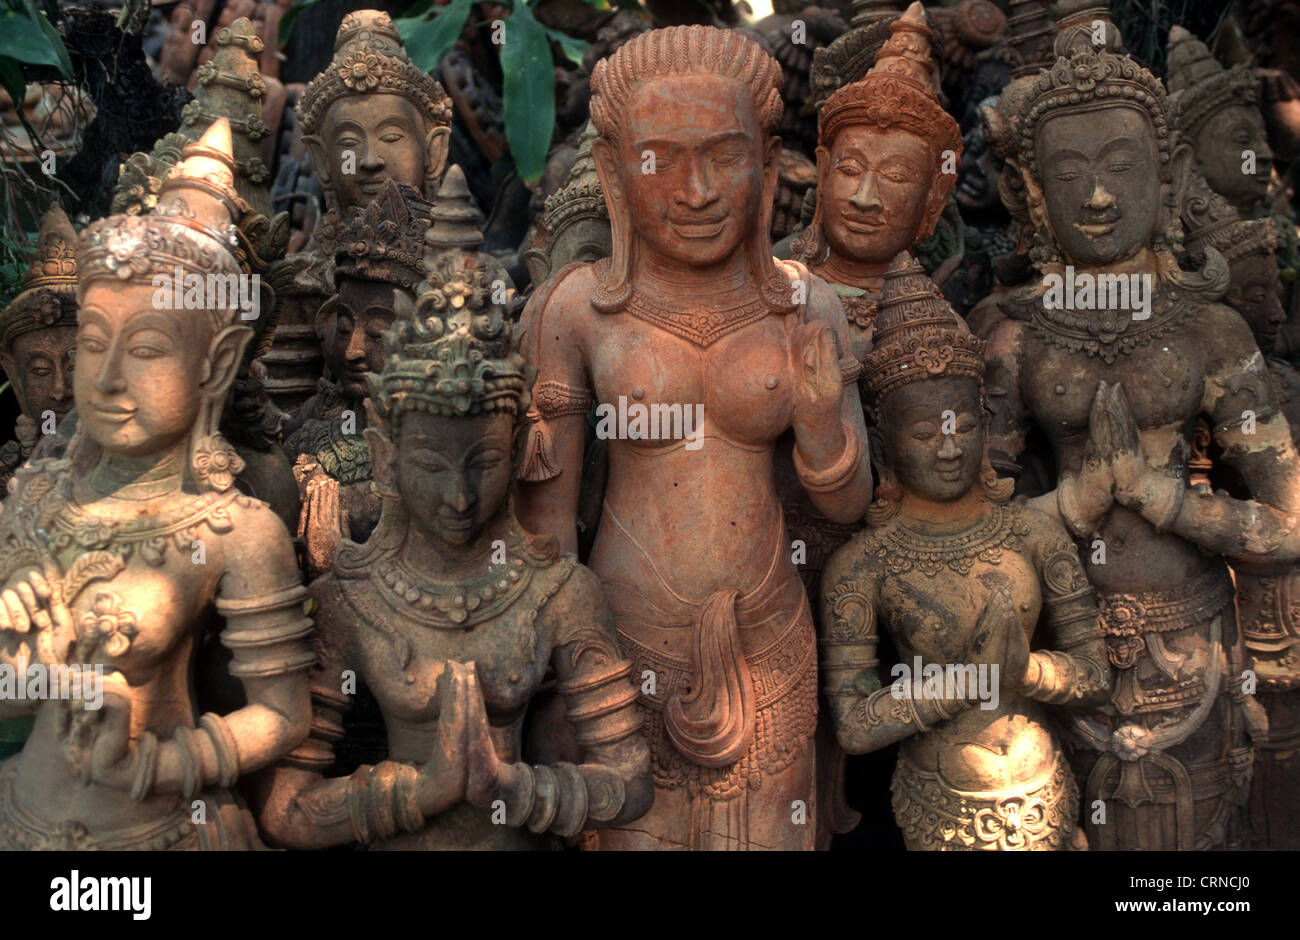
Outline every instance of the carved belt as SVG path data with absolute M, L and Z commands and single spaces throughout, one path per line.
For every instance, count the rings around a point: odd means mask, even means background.
M 1300 598 L 1295 597 L 1294 583 L 1300 573 L 1289 571 L 1280 575 L 1259 575 L 1240 570 L 1236 572 L 1242 635 L 1262 690 L 1277 692 L 1300 688 L 1300 626 L 1297 622 L 1297 615 L 1300 611 Z
M 1068 849 L 1077 826 L 1078 792 L 1075 780 L 1059 750 L 1051 767 L 1043 774 L 1021 786 L 993 791 L 967 791 L 950 786 L 938 772 L 922 770 L 901 754 L 891 783 L 893 812 L 909 850 L 948 851 L 1012 851 Z

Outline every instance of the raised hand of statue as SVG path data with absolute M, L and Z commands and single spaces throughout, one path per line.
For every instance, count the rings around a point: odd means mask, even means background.
M 86 709 L 75 702 L 60 703 L 71 712 L 64 747 L 72 775 L 120 790 L 131 791 L 138 776 L 139 761 L 144 758 L 139 745 L 132 745 L 130 736 L 132 708 L 129 685 L 125 677 L 117 670 L 104 674 L 101 707 L 95 710 Z
M 508 775 L 507 766 L 498 756 L 490 735 L 486 707 L 475 663 L 468 663 L 463 693 L 466 697 L 467 731 L 467 754 L 468 774 L 466 800 L 473 805 L 487 809 L 495 799 L 506 798 L 508 819 L 512 819 L 518 803 L 502 785 Z
M 31 568 L 12 579 L 0 594 L 0 631 L 28 634 L 34 629 L 36 634 L 32 639 L 38 660 L 48 666 L 64 664 L 76 639 L 73 617 L 64 596 L 63 579 L 53 561 L 46 564 L 44 573 Z
M 1107 457 L 1115 483 L 1115 497 L 1120 503 L 1140 510 L 1166 482 L 1169 486 L 1176 485 L 1175 481 L 1153 472 L 1148 467 L 1139 433 L 1132 415 L 1122 384 L 1117 383 L 1109 388 L 1104 407 L 1104 420 Z
M 826 323 L 798 323 L 797 315 L 792 315 L 787 322 L 794 325 L 791 340 L 795 379 L 793 425 L 802 451 L 815 462 L 832 460 L 844 448 L 843 432 L 839 418 L 843 386 L 839 365 L 840 354 L 836 335 Z
M 1004 693 L 1016 693 L 1023 685 L 1030 654 L 1028 639 L 1007 587 L 999 586 L 991 594 L 971 636 L 966 652 L 966 661 L 977 666 L 997 667 L 1000 690 Z M 971 696 L 978 694 L 976 689 L 971 688 Z
M 1100 520 L 1114 502 L 1114 481 L 1111 465 L 1108 459 L 1109 447 L 1107 434 L 1106 413 L 1108 398 L 1108 383 L 1101 381 L 1098 385 L 1089 419 L 1089 435 L 1079 467 L 1063 467 L 1058 490 L 1058 506 L 1062 519 L 1077 537 L 1092 536 Z
M 467 746 L 469 710 L 471 699 L 466 690 L 468 675 L 473 669 L 472 665 L 448 661 L 438 682 L 439 712 L 438 724 L 429 758 L 420 769 L 418 795 L 421 811 L 426 818 L 432 817 L 464 801 L 468 779 Z

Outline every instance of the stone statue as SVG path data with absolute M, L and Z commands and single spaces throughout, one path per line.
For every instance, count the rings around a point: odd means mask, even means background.
M 860 519 L 870 498 L 870 471 L 847 324 L 832 289 L 798 264 L 773 261 L 767 232 L 779 158 L 780 77 L 777 65 L 751 40 L 734 32 L 695 26 L 657 30 L 637 36 L 595 67 L 591 116 L 600 135 L 591 147 L 612 220 L 613 254 L 607 262 L 566 267 L 533 296 L 525 310 L 525 355 L 539 370 L 521 486 L 521 520 L 530 531 L 556 535 L 567 551 L 576 544 L 576 514 L 586 417 L 594 398 L 604 419 L 596 431 L 609 445 L 609 481 L 590 563 L 609 599 L 622 648 L 643 680 L 640 700 L 657 788 L 654 807 L 635 827 L 601 830 L 603 848 L 807 848 L 813 846 L 813 735 L 816 718 L 815 637 L 772 479 L 774 444 L 793 426 L 796 470 L 821 514 L 841 524 Z M 807 822 L 798 823 L 793 801 L 803 801 Z
M 318 310 L 317 322 L 329 342 L 326 346 L 330 371 L 336 379 L 319 379 L 320 391 L 294 414 L 285 443 L 299 486 L 303 505 L 298 533 L 305 543 L 307 575 L 314 578 L 329 570 L 341 538 L 364 543 L 380 519 L 381 501 L 373 489 L 369 447 L 364 433 L 366 422 L 367 373 L 379 373 L 384 361 L 383 338 L 395 318 L 401 292 L 409 304 L 423 275 L 424 234 L 431 223 L 431 206 L 411 186 L 386 179 L 372 202 L 348 210 L 346 221 L 326 220 L 328 240 L 340 248 L 331 271 L 339 292 Z M 455 169 L 462 191 L 465 182 Z
M 371 376 L 366 431 L 383 505 L 380 525 L 366 545 L 343 541 L 333 571 L 311 585 L 319 605 L 320 661 L 312 682 L 317 714 L 312 737 L 277 767 L 261 791 L 263 828 L 276 844 L 305 849 L 355 841 L 382 849 L 541 849 L 588 828 L 629 823 L 648 809 L 654 794 L 629 663 L 620 655 L 597 578 L 548 539 L 528 535 L 516 520 L 510 494 L 524 439 L 531 373 L 516 349 L 508 302 L 496 294 L 507 273 L 492 257 L 469 250 L 482 240 L 471 219 L 441 214 L 429 232 L 428 279 L 416 304 L 403 299 L 385 339 L 382 373 Z M 347 670 L 353 670 L 380 704 L 388 731 L 387 759 L 341 778 L 326 779 L 347 698 Z M 570 761 L 533 765 L 525 762 L 522 734 L 526 713 L 550 667 L 580 752 Z M 456 168 L 449 172 L 437 204 L 439 213 L 467 198 Z
M 327 350 L 333 340 L 327 335 L 332 324 L 317 321 L 318 310 L 335 291 L 330 269 L 336 248 L 330 237 L 351 211 L 374 199 L 387 179 L 410 185 L 431 203 L 447 167 L 452 105 L 441 85 L 410 62 L 389 14 L 365 9 L 345 16 L 336 35 L 334 57 L 330 65 L 312 80 L 303 94 L 296 111 L 313 170 L 325 195 L 327 211 L 304 257 L 290 256 L 293 273 L 277 345 L 266 359 L 275 389 L 284 399 L 301 401 L 315 391 L 321 360 L 301 358 L 301 338 L 314 329 Z
M 31 456 L 41 435 L 54 433 L 55 427 L 72 409 L 76 335 L 76 234 L 65 212 L 56 206 L 44 215 L 31 264 L 21 279 L 21 291 L 0 314 L 0 366 L 11 384 L 21 410 L 14 429 L 14 438 L 0 446 L 0 493 L 18 468 Z
M 1107 702 L 1110 679 L 1094 595 L 1069 535 L 1060 523 L 1042 512 L 1009 503 L 1014 481 L 997 478 L 987 458 L 982 343 L 971 334 L 911 257 L 902 252 L 887 273 L 880 301 L 875 347 L 865 361 L 863 381 L 874 404 L 873 451 L 881 468 L 880 498 L 869 512 L 870 529 L 855 535 L 829 562 L 820 597 L 822 685 L 838 741 L 850 753 L 868 752 L 902 740 L 892 788 L 895 815 L 909 850 L 1029 850 L 1083 848 L 1077 784 L 1042 704 L 1087 708 Z M 882 689 L 876 668 L 877 625 L 886 624 L 909 677 Z M 1055 643 L 1029 652 L 1041 613 Z
M 241 461 L 216 430 L 222 407 L 251 334 L 234 303 L 176 307 L 155 276 L 237 276 L 235 220 L 246 206 L 235 191 L 230 126 L 222 119 L 186 151 L 161 185 L 157 207 L 148 215 L 111 216 L 84 231 L 78 255 L 78 369 L 73 380 L 81 420 L 64 460 L 35 462 L 21 471 L 0 515 L 1 636 L 5 663 L 24 673 L 62 676 L 60 697 L 5 703 L 5 709 L 36 711 L 35 729 L 21 752 L 0 767 L 0 846 L 10 849 L 234 849 L 260 847 L 251 816 L 232 788 L 240 776 L 276 761 L 305 738 L 311 720 L 307 670 L 314 660 L 303 589 L 288 532 L 267 505 L 240 494 L 234 484 Z M 197 713 L 189 687 L 192 655 L 216 613 L 225 618 L 220 640 L 233 656 L 229 672 L 243 682 L 247 704 L 225 715 Z
M 554 274 L 573 262 L 593 263 L 609 256 L 611 252 L 611 228 L 602 188 L 591 155 L 591 146 L 598 133 L 590 121 L 579 139 L 577 155 L 562 186 L 546 200 L 542 221 L 534 237 L 533 246 L 523 253 L 533 285 L 539 286 Z
M 1201 551 L 1209 541 L 1174 528 L 1177 506 L 1172 498 L 1137 511 L 1122 500 L 1117 474 L 1105 459 L 1103 427 L 1118 384 L 1130 389 L 1136 423 L 1155 475 L 1183 486 L 1197 416 L 1206 415 L 1223 456 L 1260 500 L 1288 508 L 1297 500 L 1296 456 L 1285 421 L 1277 412 L 1266 367 L 1245 322 L 1231 309 L 1213 302 L 1227 287 L 1228 268 L 1219 253 L 1207 248 L 1204 270 L 1186 273 L 1176 262 L 1183 235 L 1180 217 L 1191 154 L 1172 127 L 1170 103 L 1159 80 L 1121 52 L 1121 38 L 1110 23 L 1099 47 L 1087 4 L 1063 1 L 1053 64 L 1017 92 L 1014 111 L 985 110 L 990 127 L 1007 148 L 1009 168 L 1020 175 L 1033 241 L 1030 257 L 1038 275 L 1002 302 L 1009 315 L 989 331 L 986 350 L 994 464 L 1014 468 L 1035 425 L 1049 440 L 1059 472 L 1056 489 L 1030 502 L 1060 517 L 1079 541 L 1089 579 L 1097 592 L 1114 680 L 1108 705 L 1072 720 L 1075 767 L 1085 781 L 1083 803 L 1106 805 L 1105 826 L 1087 822 L 1089 842 L 1101 850 L 1222 848 L 1244 844 L 1243 813 L 1253 756 L 1246 734 L 1259 705 L 1242 691 L 1243 654 L 1230 581 L 1224 561 Z M 1254 437 L 1243 434 L 1243 411 L 1259 415 Z

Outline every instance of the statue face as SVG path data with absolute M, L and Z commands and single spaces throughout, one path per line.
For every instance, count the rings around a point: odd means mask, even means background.
M 641 83 L 631 96 L 620 146 L 618 175 L 633 227 L 647 250 L 674 263 L 709 267 L 731 257 L 755 231 L 763 195 L 765 147 L 747 88 L 738 81 L 712 75 L 684 75 Z M 690 121 L 680 118 L 686 105 L 690 110 Z
M 1252 207 L 1266 199 L 1274 156 L 1268 143 L 1264 122 L 1257 108 L 1243 105 L 1232 105 L 1223 108 L 1207 119 L 1195 136 L 1194 142 L 1196 166 L 1212 188 L 1238 207 Z M 1254 171 L 1251 175 L 1243 172 L 1247 149 L 1255 154 Z
M 1158 218 L 1162 186 L 1158 169 L 1158 152 L 1152 126 L 1143 113 L 1127 105 L 1051 116 L 1038 128 L 1036 143 L 1042 190 L 1051 227 L 1068 261 L 1088 265 L 1102 265 L 1124 260 L 1152 243 Z
M 1280 327 L 1287 320 L 1281 297 L 1281 283 L 1275 258 L 1271 254 L 1253 253 L 1234 260 L 1230 266 L 1230 285 L 1223 302 L 1237 310 L 1248 323 L 1260 346 L 1266 352 L 1275 344 Z
M 997 186 L 1000 170 L 996 156 L 985 140 L 982 130 L 978 124 L 963 137 L 964 148 L 958 170 L 958 178 L 955 193 L 958 204 L 963 213 L 981 214 L 996 211 L 1000 206 L 1000 196 Z
M 349 399 L 360 403 L 369 393 L 365 377 L 367 372 L 380 373 L 383 365 L 383 338 L 394 318 L 394 286 L 388 283 L 354 278 L 341 278 L 332 339 L 328 353 L 332 373 Z
M 73 382 L 77 329 L 71 326 L 53 326 L 23 333 L 15 339 L 11 350 L 15 388 L 25 413 L 39 422 L 46 411 L 52 411 L 60 421 L 73 405 Z
M 951 502 L 963 496 L 979 481 L 984 445 L 984 433 L 978 384 L 971 378 L 937 378 L 910 383 L 890 392 L 884 403 L 883 419 L 886 456 L 904 489 L 930 501 Z M 951 434 L 944 434 L 945 418 L 950 418 Z
M 396 94 L 369 94 L 343 97 L 331 106 L 324 121 L 321 134 L 327 154 L 329 179 L 340 207 L 344 209 L 366 203 L 377 195 L 384 181 L 390 179 L 411 185 L 418 191 L 423 190 L 426 167 L 426 128 L 416 106 L 406 98 Z
M 502 412 L 463 417 L 454 417 L 409 410 L 402 414 L 396 460 L 396 487 L 413 525 L 442 545 L 459 546 L 472 542 L 504 506 L 513 479 L 512 446 L 513 416 Z
M 98 279 L 86 288 L 78 319 L 74 388 L 81 426 L 105 450 L 129 457 L 157 453 L 184 440 L 198 416 L 212 328 L 206 312 L 187 310 L 159 310 L 153 305 L 154 287 L 140 284 L 112 284 Z
M 823 229 L 832 252 L 841 257 L 863 262 L 884 263 L 913 245 L 922 223 L 936 167 L 927 143 L 912 134 L 857 125 L 839 131 L 827 152 L 825 172 L 819 181 L 818 200 L 824 200 Z
M 612 237 L 610 222 L 605 217 L 577 218 L 551 239 L 547 247 L 551 272 L 559 272 L 565 265 L 575 262 L 591 263 L 610 256 L 612 249 Z

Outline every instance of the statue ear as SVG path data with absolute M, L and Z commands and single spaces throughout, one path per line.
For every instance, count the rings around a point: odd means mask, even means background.
M 434 196 L 448 165 L 450 130 L 448 126 L 435 124 L 427 133 L 425 143 L 426 161 L 425 175 L 428 199 Z
M 18 377 L 16 363 L 9 350 L 0 351 L 0 370 L 3 370 L 3 376 L 8 379 L 19 405 L 21 411 L 26 412 L 26 404 L 22 383 Z
M 209 347 L 204 376 L 200 386 L 206 396 L 215 401 L 223 401 L 238 372 L 245 349 L 255 334 L 250 326 L 234 325 L 223 329 L 212 340 Z
M 381 495 L 396 495 L 395 485 L 397 448 L 395 443 L 382 428 L 382 423 L 378 421 L 370 399 L 366 399 L 365 406 L 368 416 L 368 426 L 361 432 L 369 447 L 373 479 Z
M 831 168 L 831 163 L 829 151 L 826 147 L 820 145 L 815 149 L 816 175 L 816 190 L 821 191 L 829 175 Z
M 869 452 L 872 464 L 877 468 L 878 472 L 882 469 L 889 469 L 890 465 L 886 451 L 883 431 L 880 425 L 876 424 L 867 428 Z
M 529 272 L 533 287 L 539 287 L 550 275 L 550 264 L 546 254 L 542 251 L 534 248 L 526 250 L 523 254 L 523 259 Z
M 310 157 L 312 171 L 323 188 L 329 188 L 332 183 L 329 170 L 327 153 L 323 140 L 317 135 L 302 135 L 302 141 L 307 146 Z
M 624 204 L 624 195 L 621 186 L 617 157 L 610 142 L 602 137 L 597 137 L 592 143 L 592 156 L 602 188 L 611 211 L 611 218 Z
M 1190 182 L 1193 157 L 1193 151 L 1190 145 L 1180 139 L 1173 149 L 1170 158 L 1171 190 L 1169 205 L 1173 207 L 1176 215 L 1180 215 L 1187 189 Z

